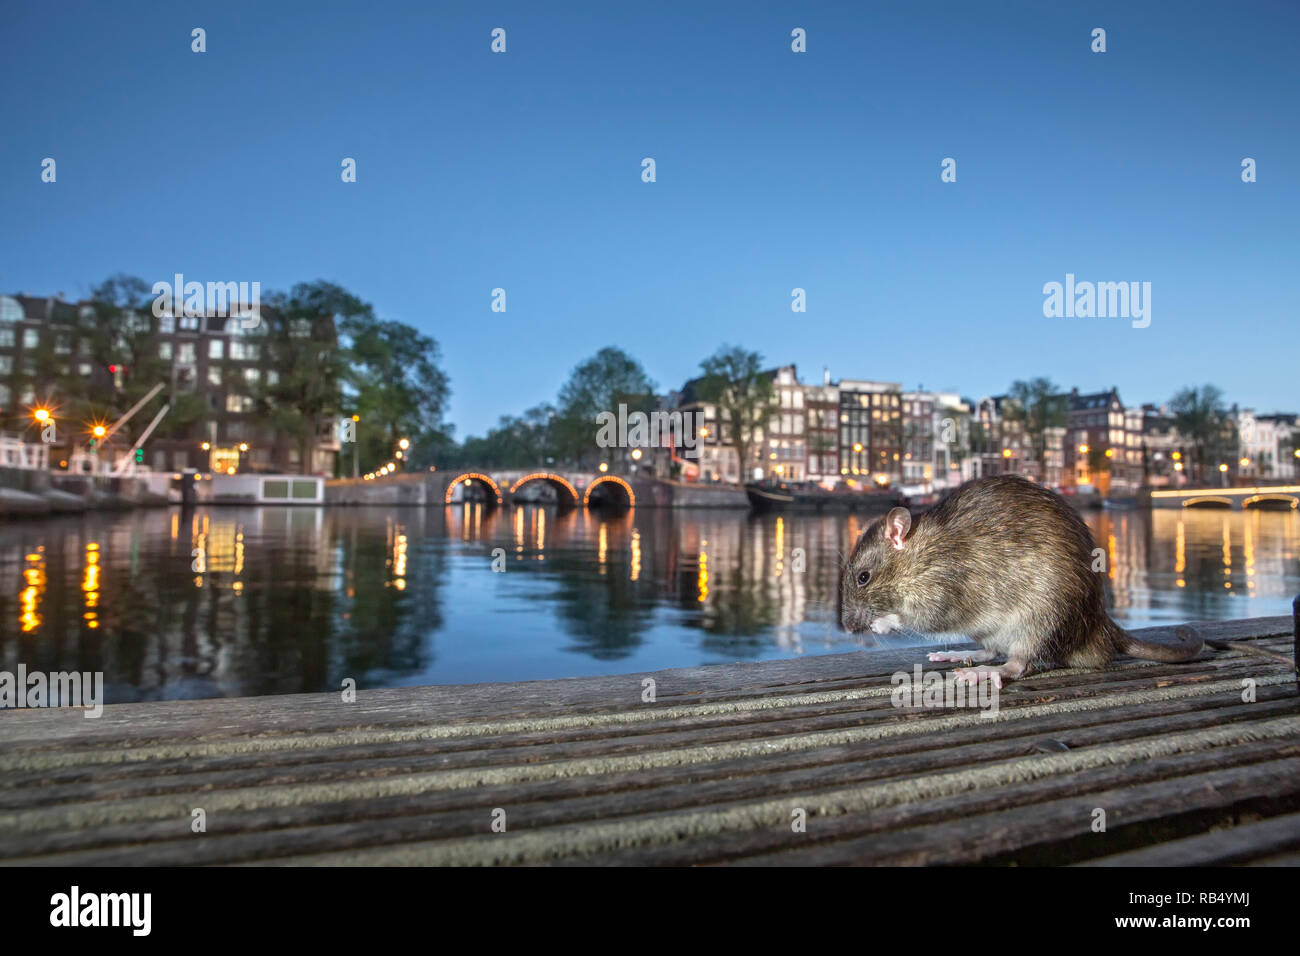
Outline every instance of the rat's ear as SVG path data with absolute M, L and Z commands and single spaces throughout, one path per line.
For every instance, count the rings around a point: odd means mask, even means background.
M 912 520 L 910 512 L 906 509 L 901 507 L 896 507 L 887 514 L 884 524 L 884 532 L 886 540 L 890 542 L 894 549 L 901 550 L 904 546 L 904 542 L 911 527 Z

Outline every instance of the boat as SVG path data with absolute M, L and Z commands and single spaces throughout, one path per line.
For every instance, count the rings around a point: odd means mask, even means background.
M 180 472 L 154 472 L 144 476 L 150 491 L 175 503 L 194 505 L 222 504 L 267 505 L 274 504 L 297 505 L 319 505 L 324 503 L 325 477 L 312 475 L 241 473 L 235 475 L 199 472 L 193 469 L 186 469 Z
M 814 512 L 836 511 L 884 514 L 894 507 L 907 507 L 907 499 L 897 492 L 882 490 L 863 491 L 839 488 L 831 491 L 820 485 L 808 483 L 751 482 L 744 486 L 752 508 L 756 512 L 791 511 Z
M 1101 510 L 1104 506 L 1104 500 L 1102 494 L 1095 486 L 1088 484 L 1081 484 L 1076 486 L 1068 486 L 1060 489 L 1060 493 L 1067 503 L 1078 511 L 1091 510 Z
M 1137 496 L 1108 496 L 1102 499 L 1101 505 L 1104 510 L 1130 510 L 1138 507 L 1139 502 Z
M 748 483 L 744 487 L 752 509 L 759 512 L 787 510 L 795 501 L 795 494 L 782 485 L 766 485 L 755 483 Z

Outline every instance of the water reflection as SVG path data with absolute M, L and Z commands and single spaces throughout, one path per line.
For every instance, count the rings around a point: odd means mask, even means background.
M 835 627 L 835 590 L 841 553 L 863 528 L 857 516 L 749 516 L 743 513 L 641 509 L 609 514 L 532 506 L 504 510 L 470 502 L 436 509 L 234 508 L 96 515 L 0 528 L 0 669 L 103 670 L 110 701 L 336 690 L 350 676 L 363 688 L 407 684 L 544 678 L 784 656 L 902 643 L 907 638 L 846 635 Z M 1117 618 L 1128 625 L 1286 613 L 1300 586 L 1300 517 L 1296 513 L 1173 511 L 1098 512 L 1087 517 L 1102 553 Z

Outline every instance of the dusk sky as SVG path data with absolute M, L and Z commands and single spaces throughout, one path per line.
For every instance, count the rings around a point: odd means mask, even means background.
M 110 274 L 261 282 L 264 293 L 316 278 L 332 280 L 439 340 L 453 393 L 448 416 L 461 437 L 554 396 L 573 365 L 609 343 L 635 355 L 662 389 L 678 388 L 722 342 L 744 344 L 774 364 L 797 363 L 802 378 L 875 378 L 984 396 L 1035 374 L 1090 392 L 1117 385 L 1125 402 L 1166 401 L 1181 385 L 1213 382 L 1247 408 L 1297 411 L 1296 289 L 1300 184 L 1298 5 L 1293 2 L 811 4 L 637 3 L 5 3 L 0 6 L 0 218 L 0 292 L 80 297 Z M 1044 318 L 1044 283 L 1080 280 L 1151 282 L 1151 325 L 1140 330 L 1123 318 Z M 340 181 L 343 157 L 357 160 L 357 183 Z M 206 29 L 207 53 L 191 53 L 192 28 Z M 806 289 L 807 313 L 791 313 L 792 288 Z M 42 158 L 57 160 L 57 183 L 41 182 Z M 507 30 L 507 53 L 490 52 L 494 27 Z M 957 160 L 957 182 L 940 182 L 943 158 Z M 493 288 L 506 289 L 508 312 L 490 311 Z M 791 52 L 793 28 L 807 30 L 807 53 Z M 1106 29 L 1106 53 L 1090 51 L 1092 28 Z M 1258 182 L 1242 183 L 1243 158 L 1256 160 Z M 641 181 L 643 157 L 656 160 L 657 182 Z

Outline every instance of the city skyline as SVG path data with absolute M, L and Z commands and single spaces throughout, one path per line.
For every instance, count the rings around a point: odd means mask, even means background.
M 871 369 L 853 369 L 847 374 L 835 375 L 828 362 L 820 366 L 825 384 L 836 386 L 847 381 L 891 382 L 904 392 L 924 392 L 955 395 L 967 403 L 1006 397 L 1008 390 L 1015 381 L 1038 377 L 1032 369 L 996 389 L 981 391 L 969 389 L 960 384 L 934 386 L 921 382 L 915 383 L 890 381 L 888 376 L 871 374 Z M 1158 409 L 1167 406 L 1174 395 L 1132 398 L 1125 385 L 1115 382 L 1053 382 L 1062 394 L 1073 390 L 1083 393 L 1114 390 L 1124 397 L 1126 407 L 1152 406 Z M 1246 410 L 1263 415 L 1295 415 L 1295 403 L 1285 407 L 1269 407 L 1253 405 L 1225 392 L 1224 403 L 1227 408 Z M 700 377 L 698 371 L 677 384 L 658 379 L 650 368 L 645 370 L 657 385 L 656 395 L 665 398 L 681 391 Z M 21 294 L 29 300 L 62 302 L 68 305 L 82 306 L 91 303 L 92 298 L 73 300 L 52 295 L 23 293 L 0 289 L 0 296 L 12 298 Z M 820 382 L 798 372 L 798 363 L 775 361 L 765 355 L 764 367 L 773 374 L 785 367 L 796 370 L 799 385 L 814 388 Z M 501 413 L 506 416 L 516 416 L 530 408 L 552 404 L 553 395 L 521 407 L 508 408 Z M 450 419 L 458 441 L 470 437 L 482 437 L 497 423 L 493 423 L 474 435 L 457 427 L 458 423 Z M 1186 381 L 1177 388 L 1219 384 L 1214 381 Z M 581 362 L 581 358 L 574 361 L 575 367 Z
M 664 391 L 679 386 L 721 342 L 740 342 L 780 364 L 841 378 L 862 375 L 980 397 L 1033 374 L 1089 390 L 1116 385 L 1129 403 L 1162 403 L 1183 385 L 1213 382 L 1243 408 L 1292 410 L 1294 310 L 1287 280 L 1297 247 L 1292 226 L 1300 188 L 1287 167 L 1300 148 L 1294 127 L 1277 123 L 1300 72 L 1288 48 L 1300 15 L 1281 4 L 1235 19 L 1208 5 L 991 10 L 941 6 L 942 31 L 893 10 L 758 11 L 732 4 L 694 12 L 690 25 L 610 9 L 564 18 L 509 4 L 482 15 L 398 5 L 369 20 L 350 11 L 232 7 L 156 12 L 127 21 L 90 3 L 53 11 L 7 7 L 0 23 L 26 40 L 0 64 L 0 109 L 8 130 L 0 165 L 0 204 L 22 228 L 0 239 L 0 289 L 81 298 L 103 277 L 125 271 L 153 280 L 257 281 L 265 291 L 316 277 L 335 281 L 439 340 L 452 383 L 447 415 L 461 439 L 553 396 L 576 362 L 612 342 L 639 359 Z M 1118 318 L 1045 318 L 1043 286 L 1071 275 L 1093 282 L 1151 282 L 1149 328 Z M 491 53 L 491 29 L 508 30 L 507 53 Z M 1107 29 L 1107 52 L 1091 52 L 1091 30 Z M 793 28 L 807 30 L 807 53 L 791 51 Z M 343 159 L 356 159 L 356 183 L 340 181 Z M 41 182 L 44 158 L 57 159 L 57 181 Z M 206 30 L 206 52 L 191 51 L 190 30 Z M 807 312 L 791 313 L 792 290 L 805 290 Z M 957 182 L 941 181 L 944 159 L 956 158 Z M 507 312 L 491 311 L 495 288 L 507 290 Z M 656 159 L 656 182 L 642 182 L 643 158 Z M 82 76 L 111 73 L 113 84 L 86 87 Z M 1243 159 L 1257 162 L 1257 182 L 1242 182 Z

